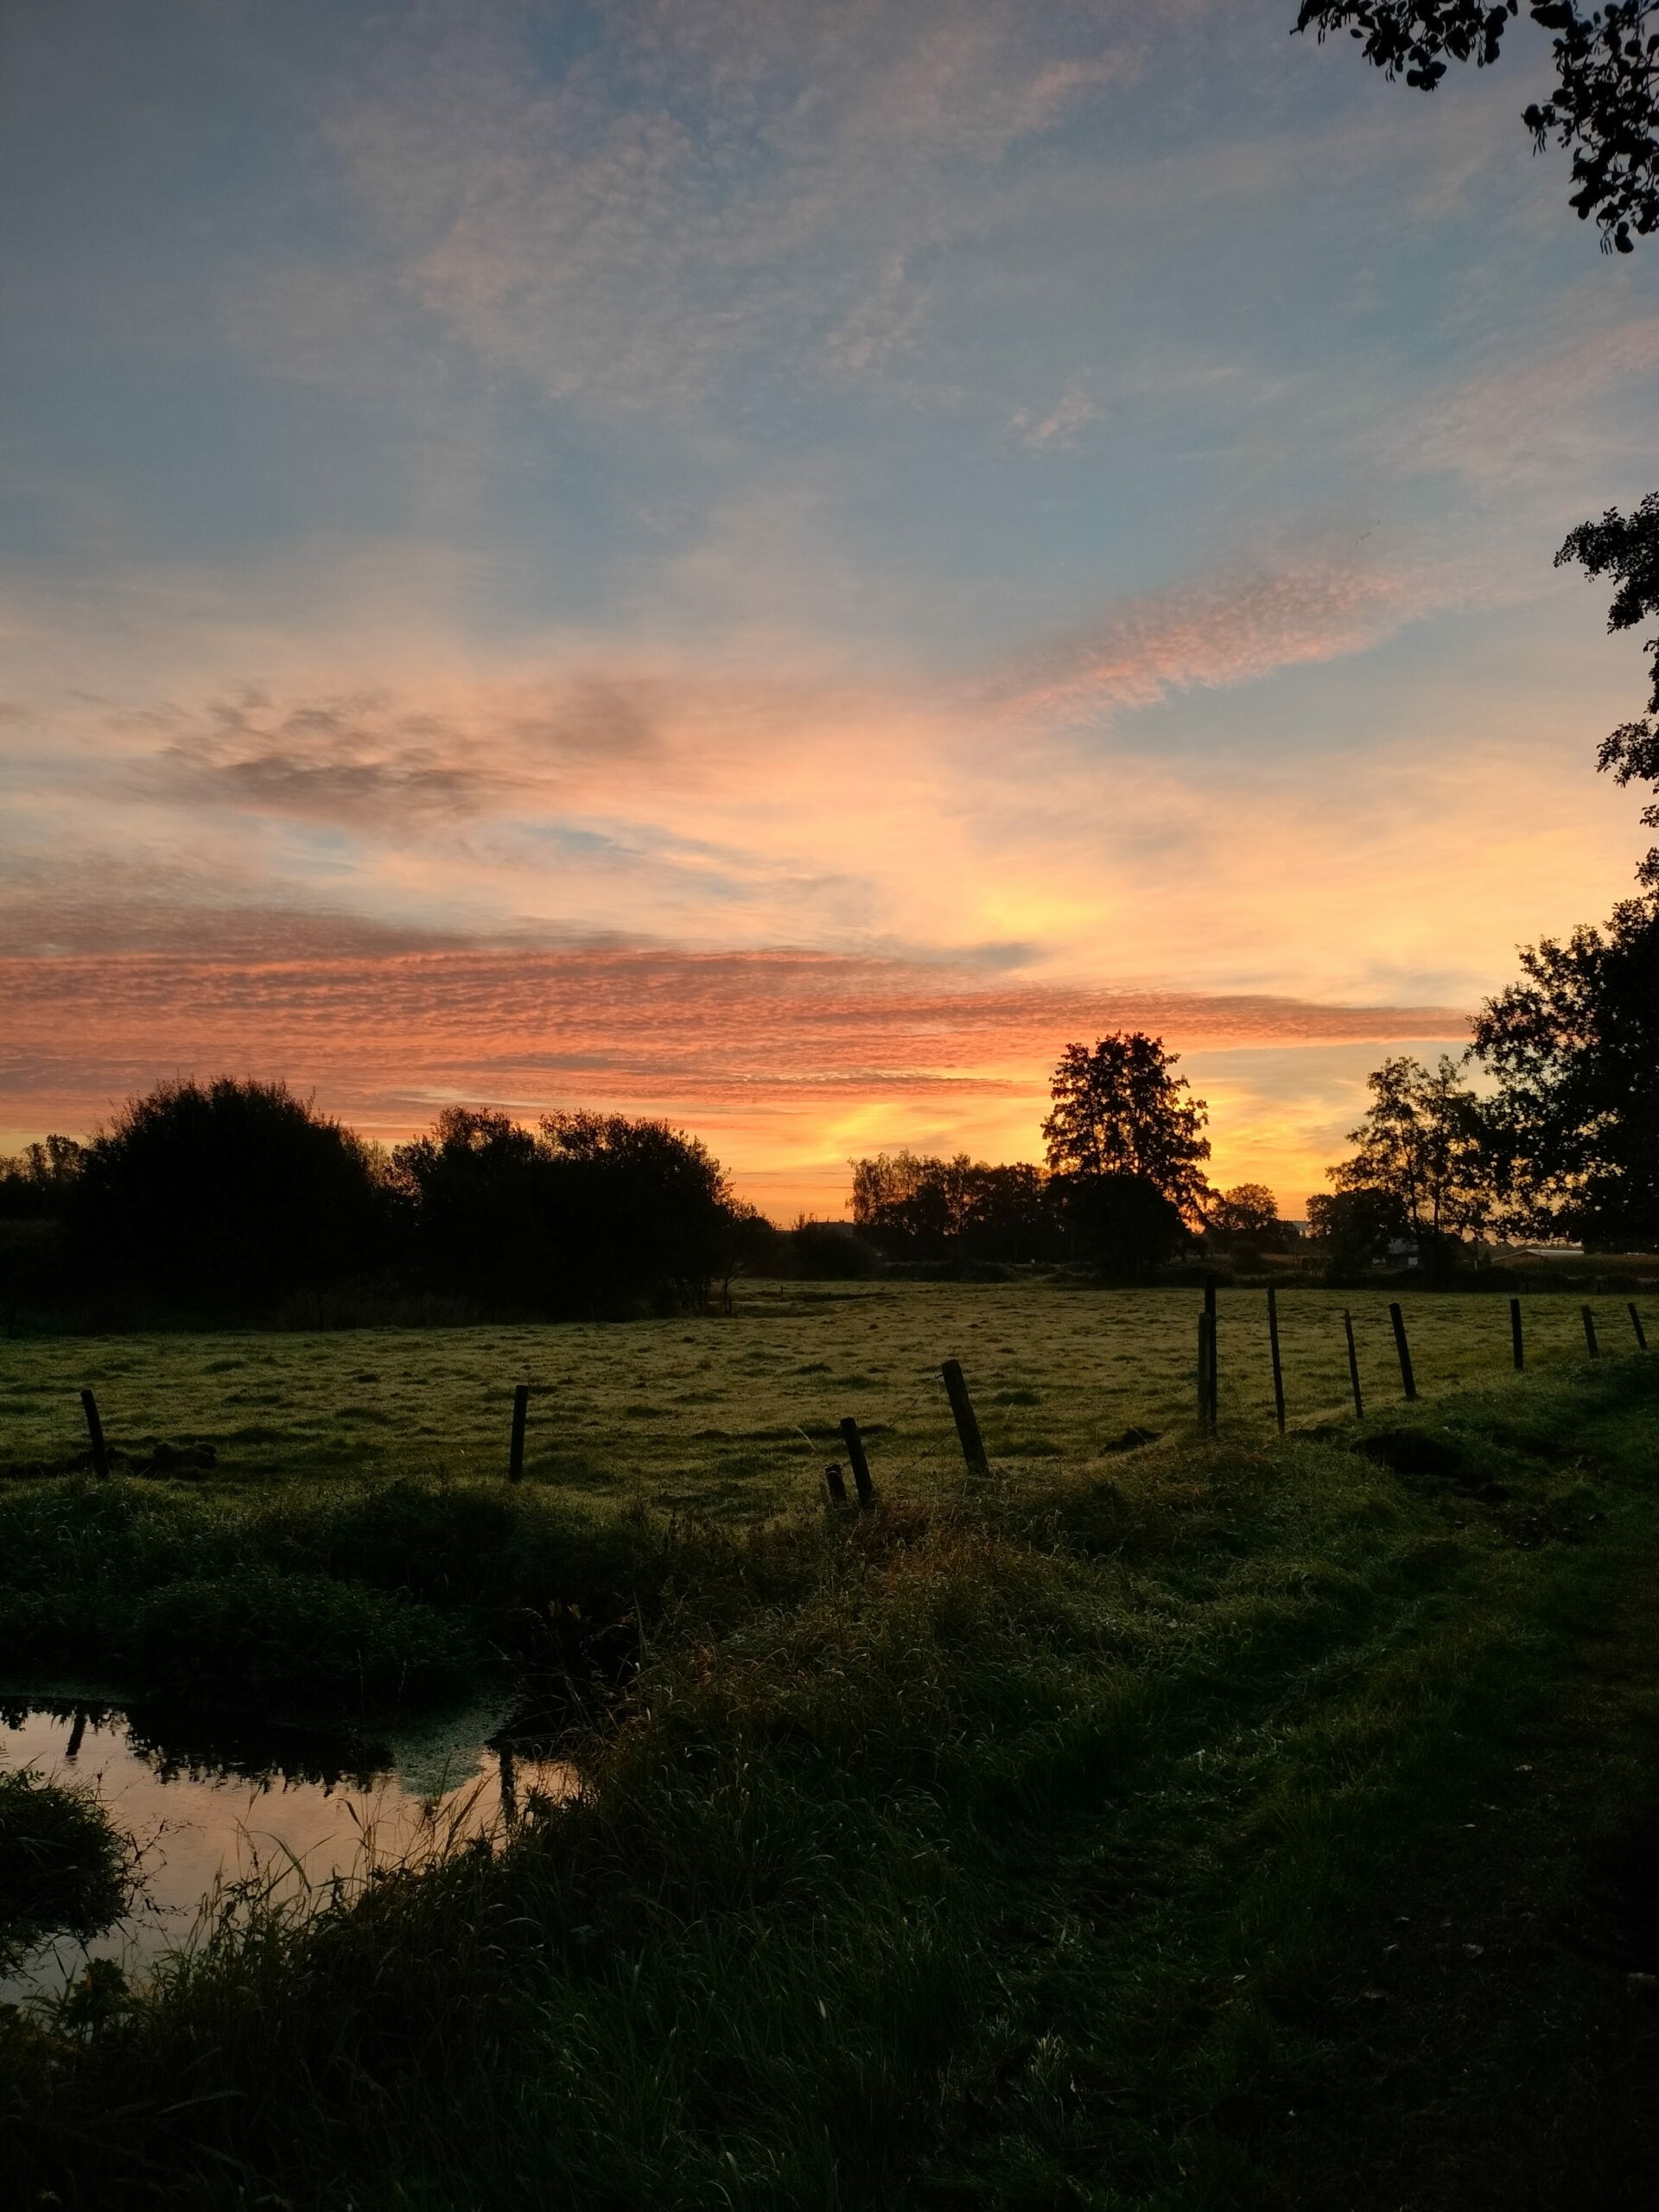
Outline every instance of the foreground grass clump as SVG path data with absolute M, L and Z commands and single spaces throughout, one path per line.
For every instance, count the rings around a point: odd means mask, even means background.
M 1 2139 L 17 2186 L 74 2205 L 350 2202 L 358 2207 L 953 2207 L 1611 2206 L 1649 2201 L 1659 2019 L 1627 1986 L 1632 1938 L 1612 1908 L 1586 1933 L 1584 1899 L 1644 1824 L 1659 1700 L 1659 1513 L 1651 1473 L 1659 1371 L 1631 1361 L 1275 1447 L 1152 1448 L 1105 1465 L 1052 1465 L 946 1491 L 890 1485 L 874 1516 L 797 1516 L 743 1535 L 687 1530 L 678 1574 L 655 1553 L 640 1666 L 603 1729 L 579 1745 L 588 1794 L 537 1815 L 499 1858 L 475 1849 L 314 1912 L 246 1905 L 138 2000 L 10 2022 L 0 2056 Z M 296 1567 L 366 1566 L 363 1499 L 327 1524 L 287 1523 Z M 422 1604 L 438 1595 L 413 1541 L 394 1570 Z
M 28 1768 L 0 1773 L 0 1970 L 41 1933 L 63 1929 L 79 1936 L 89 1936 L 106 1927 L 122 1911 L 130 1886 L 132 1847 L 113 1827 L 90 1790 L 81 1786 L 62 1786 Z

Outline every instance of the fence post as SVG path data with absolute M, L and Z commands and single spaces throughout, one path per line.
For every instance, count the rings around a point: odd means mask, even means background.
M 1581 1307 L 1582 1320 L 1589 1357 L 1595 1358 L 1600 1357 L 1594 1319 L 1591 1306 L 1586 1304 Z
M 1197 1319 L 1197 1405 L 1198 1421 L 1200 1429 L 1207 1432 L 1211 1427 L 1210 1399 L 1211 1319 L 1207 1312 L 1201 1310 Z
M 89 1434 L 93 1470 L 99 1479 L 108 1479 L 111 1471 L 106 1446 L 95 1395 L 89 1387 L 80 1390 L 80 1400 Z
M 1347 1356 L 1356 1418 L 1363 1418 L 1363 1407 L 1355 1338 L 1351 1313 L 1344 1308 L 1344 1318 Z
M 838 1463 L 829 1463 L 824 1469 L 824 1479 L 829 1497 L 832 1506 L 845 1507 L 848 1503 L 847 1493 L 841 1467 Z
M 512 1484 L 520 1483 L 523 1475 L 527 1414 L 530 1391 L 528 1384 L 518 1384 L 514 1391 L 510 1451 L 509 1481 Z
M 944 1362 L 941 1369 L 965 1462 L 970 1472 L 988 1474 L 988 1462 L 974 1409 L 960 1363 L 954 1359 Z
M 1401 1369 L 1404 1396 L 1408 1402 L 1416 1401 L 1417 1394 L 1402 1306 L 1396 1302 L 1392 1302 L 1389 1309 Z
M 1286 1427 L 1286 1408 L 1276 1300 L 1276 1286 L 1269 1285 L 1267 1291 L 1269 1338 L 1276 1422 L 1279 1432 L 1282 1434 Z
M 853 1416 L 847 1416 L 840 1421 L 840 1429 L 854 1479 L 861 1510 L 870 1510 L 875 1503 L 875 1493 L 858 1423 Z
M 1517 1297 L 1512 1297 L 1510 1301 L 1513 1365 L 1516 1372 L 1524 1369 L 1524 1353 L 1521 1300 Z
M 1637 1305 L 1631 1300 L 1628 1308 L 1639 1350 L 1645 1351 L 1648 1348 L 1643 1325 Z
M 1207 1425 L 1212 1432 L 1218 1428 L 1218 1323 L 1217 1296 L 1217 1280 L 1214 1272 L 1207 1272 L 1205 1278 L 1205 1305 L 1208 1325 L 1207 1338 Z

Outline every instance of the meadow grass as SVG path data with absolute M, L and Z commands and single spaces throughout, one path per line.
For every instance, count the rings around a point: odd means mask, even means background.
M 21 2202 L 432 2207 L 877 2207 L 1607 2206 L 1650 2202 L 1659 2018 L 1628 1974 L 1653 1969 L 1615 1872 L 1652 1848 L 1659 1707 L 1659 1525 L 1654 1496 L 1659 1365 L 1629 1357 L 1459 1395 L 1301 1440 L 1173 1440 L 1110 1460 L 1027 1457 L 986 1479 L 893 1481 L 875 1515 L 836 1516 L 806 1503 L 741 1526 L 598 1514 L 526 1487 L 449 1596 L 432 1579 L 467 1486 L 404 1484 L 405 1522 L 371 1484 L 334 1500 L 314 1480 L 244 1508 L 267 1556 L 283 1515 L 296 1568 L 359 1579 L 394 1534 L 404 1598 L 442 1613 L 474 1603 L 540 1529 L 584 1541 L 593 1577 L 641 1569 L 639 1664 L 576 1744 L 585 1794 L 536 1816 L 502 1854 L 464 1848 L 436 1869 L 380 1879 L 356 1904 L 231 1914 L 203 1949 L 167 1963 L 154 1990 L 3 2023 L 0 2137 Z
M 77 1393 L 94 1387 L 112 1444 L 211 1441 L 220 1462 L 209 1486 L 401 1475 L 495 1478 L 505 1471 L 513 1385 L 533 1386 L 526 1478 L 601 1510 L 644 1497 L 660 1508 L 746 1522 L 811 1495 L 848 1413 L 864 1425 L 874 1459 L 901 1467 L 907 1484 L 954 1478 L 959 1460 L 938 1369 L 946 1357 L 963 1361 L 988 1447 L 1002 1461 L 1088 1460 L 1134 1426 L 1177 1433 L 1193 1421 L 1197 1294 L 1191 1289 L 1116 1290 L 1032 1283 L 741 1286 L 734 1315 L 633 1323 L 296 1334 L 178 1334 L 22 1339 L 0 1346 L 0 1463 L 55 1462 L 85 1446 Z M 1351 1411 L 1341 1314 L 1352 1308 L 1368 1407 L 1398 1401 L 1399 1378 L 1384 1294 L 1287 1287 L 1279 1299 L 1291 1424 L 1312 1426 Z M 1503 1378 L 1511 1361 L 1506 1300 L 1484 1294 L 1403 1294 L 1419 1387 L 1426 1396 Z M 1273 1419 L 1264 1294 L 1224 1287 L 1219 1294 L 1221 1418 L 1230 1433 L 1267 1434 Z M 1545 1374 L 1585 1358 L 1578 1291 L 1526 1298 L 1529 1363 Z M 1592 1299 L 1610 1351 L 1634 1341 L 1623 1298 Z

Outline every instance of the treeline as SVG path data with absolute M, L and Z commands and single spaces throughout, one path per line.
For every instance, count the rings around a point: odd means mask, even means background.
M 1051 1084 L 1052 1110 L 1044 1125 L 1045 1164 L 995 1165 L 899 1152 L 853 1161 L 852 1212 L 857 1233 L 889 1261 L 939 1264 L 1060 1262 L 1084 1266 L 1115 1281 L 1144 1281 L 1184 1254 L 1204 1249 L 1248 1266 L 1293 1240 L 1271 1192 L 1257 1184 L 1216 1193 L 1205 1179 L 1207 1108 L 1174 1071 L 1179 1059 L 1145 1032 L 1128 1032 L 1065 1047 Z
M 1390 1264 L 1441 1277 L 1475 1264 L 1493 1246 L 1535 1240 L 1610 1252 L 1659 1250 L 1659 890 L 1619 903 L 1607 925 L 1522 950 L 1520 979 L 1484 1006 L 1466 1052 L 1428 1066 L 1407 1055 L 1387 1058 L 1369 1078 L 1369 1110 L 1349 1136 L 1351 1154 L 1326 1172 L 1333 1189 L 1306 1200 L 1306 1254 L 1335 1280 Z M 1145 1281 L 1185 1255 L 1251 1266 L 1302 1241 L 1260 1184 L 1216 1192 L 1206 1179 L 1208 1112 L 1155 1037 L 1128 1032 L 1065 1049 L 1053 1075 L 1044 1165 L 996 1165 L 899 1152 L 853 1161 L 851 1206 L 857 1233 L 888 1261 L 940 1264 L 1064 1262 L 1085 1264 L 1117 1281 Z
M 1185 1251 L 1224 1257 L 1235 1266 L 1250 1267 L 1300 1243 L 1299 1230 L 1281 1218 L 1274 1193 L 1260 1184 L 1244 1184 L 1219 1193 L 1206 1192 L 1203 1216 L 1191 1224 L 1154 1189 L 1126 1174 L 1083 1183 L 1033 1164 L 990 1165 L 962 1154 L 950 1159 L 902 1149 L 853 1161 L 852 1205 L 855 1231 L 879 1256 L 890 1262 L 937 1265 L 1076 1264 L 1128 1281 L 1146 1275 Z
M 130 1103 L 88 1143 L 53 1135 L 0 1166 L 0 1299 L 12 1327 L 23 1312 L 104 1323 L 175 1318 L 201 1320 L 373 1317 L 421 1308 L 439 1318 L 607 1316 L 700 1306 L 718 1295 L 737 1268 L 772 1259 L 776 1230 L 733 1196 L 721 1167 L 697 1140 L 660 1122 L 589 1113 L 556 1113 L 528 1129 L 499 1111 L 448 1108 L 425 1135 L 389 1151 L 365 1141 L 281 1084 L 226 1078 L 170 1083 Z

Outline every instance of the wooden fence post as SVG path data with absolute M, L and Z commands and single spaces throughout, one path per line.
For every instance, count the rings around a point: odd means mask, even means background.
M 80 1400 L 89 1434 L 93 1471 L 100 1479 L 108 1479 L 111 1471 L 107 1449 L 95 1395 L 90 1387 L 80 1390 Z
M 1644 1352 L 1648 1348 L 1643 1325 L 1637 1305 L 1631 1300 L 1628 1307 L 1638 1347 Z
M 1276 1300 L 1276 1286 L 1269 1285 L 1267 1291 L 1268 1326 L 1276 1422 L 1279 1432 L 1282 1434 L 1286 1427 L 1286 1408 Z
M 859 1427 L 855 1418 L 848 1415 L 840 1421 L 840 1430 L 852 1472 L 861 1510 L 870 1510 L 875 1503 L 875 1493 Z
M 1581 1307 L 1582 1320 L 1589 1357 L 1595 1358 L 1600 1357 L 1594 1319 L 1591 1306 L 1586 1304 Z
M 520 1483 L 523 1475 L 527 1413 L 530 1391 L 528 1384 L 518 1384 L 514 1391 L 510 1452 L 509 1480 L 512 1484 Z
M 1524 1369 L 1524 1351 L 1521 1300 L 1513 1296 L 1510 1300 L 1510 1306 L 1513 1365 L 1516 1372 Z
M 847 1493 L 841 1467 L 838 1463 L 829 1463 L 824 1469 L 824 1479 L 830 1501 L 836 1507 L 844 1508 L 848 1503 Z
M 1400 1364 L 1404 1397 L 1408 1402 L 1415 1401 L 1417 1394 L 1402 1306 L 1396 1302 L 1391 1302 L 1389 1308 L 1390 1318 Z
M 1363 1407 L 1355 1338 L 1351 1313 L 1344 1308 L 1344 1317 L 1347 1356 L 1356 1417 L 1363 1419 Z
M 964 1459 L 970 1473 L 988 1474 L 989 1465 L 975 1412 L 960 1363 L 954 1359 L 944 1362 L 941 1370 Z
M 1200 1429 L 1207 1432 L 1211 1426 L 1210 1407 L 1211 1319 L 1207 1312 L 1201 1310 L 1197 1319 L 1197 1395 L 1198 1420 Z
M 1213 1272 L 1207 1272 L 1205 1278 L 1205 1304 L 1208 1325 L 1207 1338 L 1207 1425 L 1213 1433 L 1218 1427 L 1218 1323 L 1217 1297 L 1217 1280 Z

